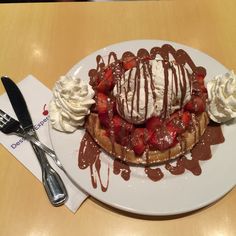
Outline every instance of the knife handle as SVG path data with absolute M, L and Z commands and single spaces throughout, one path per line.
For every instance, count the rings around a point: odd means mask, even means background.
M 53 206 L 58 206 L 62 205 L 66 201 L 68 196 L 67 193 L 66 189 L 62 180 L 58 174 L 50 165 L 48 161 L 44 152 L 38 147 L 34 144 L 32 144 L 32 146 L 39 161 L 42 171 L 42 181 L 46 192 L 49 199 Z

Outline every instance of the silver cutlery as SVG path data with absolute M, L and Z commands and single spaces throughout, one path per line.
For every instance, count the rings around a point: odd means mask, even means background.
M 36 155 L 41 167 L 42 171 L 42 181 L 46 191 L 48 197 L 53 206 L 58 206 L 64 204 L 68 197 L 66 189 L 62 180 L 58 174 L 51 166 L 48 161 L 44 151 L 35 144 L 31 142 L 32 147 Z M 15 113 L 24 132 L 28 134 L 35 139 L 38 140 L 37 132 L 33 129 L 33 123 L 23 96 L 21 92 L 17 86 L 10 78 L 6 77 L 2 77 L 1 79 Z M 6 128 L 5 131 L 6 133 Z
M 79 188 L 77 183 L 72 179 L 64 168 L 59 160 L 56 155 L 54 151 L 49 148 L 41 142 L 36 138 L 30 135 L 30 133 L 26 133 L 21 126 L 19 122 L 6 113 L 0 109 L 0 131 L 8 135 L 13 134 L 11 135 L 16 135 L 20 137 L 22 137 L 28 141 L 32 142 L 44 151 L 52 158 L 54 162 L 65 174 L 75 186 Z
M 19 121 L 16 120 L 0 109 L 0 131 L 1 131 L 6 134 L 13 134 L 23 138 L 31 142 L 32 142 L 44 151 L 53 158 L 55 158 L 55 152 L 49 148 L 33 136 L 26 132 L 24 130 L 21 126 Z

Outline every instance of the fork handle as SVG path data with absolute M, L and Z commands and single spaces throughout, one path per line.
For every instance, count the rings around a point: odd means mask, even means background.
M 26 132 L 22 131 L 24 130 L 20 128 L 17 131 L 19 132 L 15 132 L 15 134 L 29 141 L 34 144 L 45 152 L 54 159 L 55 159 L 56 153 L 51 149 L 38 140 L 39 139 L 32 135 L 31 135 Z
M 26 133 L 17 133 L 17 135 L 18 135 L 33 143 L 38 147 L 41 149 L 54 159 L 56 155 L 55 152 L 45 145 L 43 143 L 33 136 L 25 132 Z

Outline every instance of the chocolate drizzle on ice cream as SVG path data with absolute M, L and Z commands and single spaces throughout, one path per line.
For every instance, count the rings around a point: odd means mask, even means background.
M 137 56 L 128 51 L 123 53 L 121 59 L 118 59 L 117 55 L 113 52 L 109 53 L 108 58 L 108 63 L 106 64 L 101 56 L 97 56 L 97 68 L 90 70 L 89 74 L 90 78 L 90 84 L 95 88 L 100 80 L 99 78 L 103 76 L 108 64 L 112 70 L 116 85 L 113 90 L 113 95 L 115 96 L 117 105 L 117 110 L 123 118 L 132 123 L 138 124 L 142 123 L 151 116 L 156 115 L 160 116 L 164 119 L 168 117 L 173 111 L 179 109 L 190 100 L 192 91 L 196 83 L 194 80 L 196 74 L 206 75 L 206 70 L 202 67 L 197 67 L 193 62 L 189 55 L 183 50 L 176 50 L 170 45 L 166 44 L 161 47 L 154 47 L 149 52 L 145 49 L 138 49 Z M 121 62 L 127 60 L 127 58 L 135 58 L 136 66 L 125 72 Z
M 138 50 L 136 55 L 128 50 L 119 59 L 115 52 L 110 52 L 106 59 L 100 55 L 96 56 L 97 67 L 89 71 L 90 83 L 95 92 L 95 100 L 98 100 L 99 86 L 103 80 L 103 86 L 111 86 L 109 78 L 111 72 L 114 82 L 112 89 L 107 91 L 109 92 L 103 96 L 108 97 L 103 101 L 102 106 L 105 104 L 108 109 L 107 121 L 101 126 L 105 125 L 103 131 L 105 136 L 109 138 L 111 145 L 109 152 L 116 159 L 112 159 L 114 166 L 107 166 L 107 180 L 101 179 L 100 171 L 102 162 L 100 155 L 101 150 L 94 135 L 93 131 L 89 130 L 90 136 L 87 131 L 81 143 L 78 159 L 79 169 L 87 169 L 89 166 L 93 188 L 97 188 L 96 174 L 98 178 L 103 192 L 108 190 L 110 174 L 110 168 L 113 168 L 113 175 L 120 175 L 123 180 L 127 181 L 131 178 L 132 172 L 132 168 L 127 162 L 127 152 L 132 149 L 131 144 L 132 140 L 129 132 L 135 127 L 140 128 L 145 128 L 145 123 L 149 118 L 156 117 L 160 117 L 162 124 L 155 132 L 156 137 L 163 138 L 168 145 L 169 141 L 176 145 L 176 141 L 180 147 L 180 153 L 171 160 L 171 156 L 170 145 L 162 150 L 169 150 L 167 157 L 169 161 L 153 166 L 148 153 L 154 150 L 147 144 L 141 158 L 146 165 L 142 167 L 147 178 L 155 182 L 161 180 L 164 176 L 163 168 L 169 171 L 170 174 L 177 175 L 183 174 L 187 170 L 196 175 L 200 175 L 202 171 L 200 162 L 211 159 L 211 145 L 222 143 L 224 139 L 220 126 L 212 125 L 207 126 L 209 120 L 204 109 L 198 114 L 192 111 L 186 132 L 193 133 L 193 139 L 191 149 L 191 158 L 185 157 L 187 143 L 185 138 L 186 133 L 180 133 L 175 141 L 171 140 L 173 137 L 167 129 L 166 122 L 172 119 L 172 115 L 183 114 L 183 107 L 196 96 L 200 95 L 198 76 L 200 75 L 204 78 L 206 75 L 206 69 L 200 66 L 196 66 L 188 54 L 183 49 L 175 50 L 170 44 L 166 44 L 161 47 L 154 47 L 149 51 L 143 48 Z M 113 118 L 118 113 L 122 119 L 119 130 L 120 142 L 126 142 L 125 145 L 121 145 L 121 154 L 117 157 L 116 148 L 116 125 Z M 176 129 L 185 129 L 183 120 L 177 118 L 173 123 Z M 143 131 L 143 137 L 144 143 L 149 138 L 147 133 Z M 104 114 L 98 113 L 99 119 Z M 198 106 L 192 108 L 197 110 Z M 127 125 L 132 128 L 128 130 Z M 124 65 L 125 60 L 128 64 Z M 214 135 L 215 140 L 211 139 Z M 93 120 L 92 116 L 89 117 Z M 128 66 L 132 64 L 130 68 Z
M 104 126 L 108 126 L 110 140 L 112 144 L 112 155 L 116 156 L 115 146 L 116 138 L 113 118 L 116 111 L 123 118 L 121 131 L 118 136 L 130 138 L 126 131 L 125 124 L 126 121 L 132 125 L 140 127 L 150 118 L 159 116 L 165 126 L 156 131 L 157 138 L 163 137 L 163 142 L 160 146 L 161 150 L 167 149 L 175 142 L 174 138 L 166 128 L 165 123 L 175 111 L 183 112 L 183 108 L 191 99 L 193 94 L 198 93 L 198 82 L 195 77 L 198 75 L 205 76 L 206 72 L 205 68 L 196 66 L 188 54 L 183 50 L 176 50 L 170 45 L 166 44 L 161 47 L 153 47 L 150 52 L 143 48 L 138 50 L 136 55 L 129 51 L 124 52 L 120 60 L 114 52 L 110 52 L 105 60 L 102 56 L 98 55 L 96 59 L 97 64 L 96 69 L 89 70 L 90 84 L 98 95 L 100 83 L 106 87 L 109 82 L 107 75 L 108 71 L 112 76 L 114 86 L 102 103 L 108 103 L 108 118 L 109 124 Z M 200 127 L 198 118 L 191 117 L 191 127 L 199 134 L 195 134 L 195 143 L 201 135 L 201 129 L 199 132 L 198 127 Z M 132 149 L 130 142 L 123 145 L 121 159 L 126 161 L 126 149 Z M 184 152 L 185 148 L 184 138 L 179 135 L 177 139 L 181 146 L 181 151 Z M 184 129 L 184 124 L 181 120 L 173 124 L 180 129 Z M 147 163 L 149 163 L 149 152 L 147 148 L 144 154 Z M 113 104 L 117 104 L 115 113 Z M 204 127 L 206 126 L 208 121 L 206 120 Z M 101 114 L 98 115 L 100 120 Z M 171 154 L 169 151 L 169 158 Z

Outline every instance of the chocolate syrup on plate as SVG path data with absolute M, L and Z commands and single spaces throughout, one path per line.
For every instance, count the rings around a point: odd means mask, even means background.
M 107 176 L 107 181 L 105 186 L 102 182 L 100 172 L 101 166 L 101 162 L 100 155 L 101 151 L 100 148 L 93 139 L 88 132 L 85 132 L 84 136 L 81 142 L 79 152 L 78 165 L 80 169 L 84 169 L 89 168 L 90 172 L 91 180 L 93 188 L 97 188 L 97 181 L 95 171 L 96 170 L 97 175 L 102 191 L 107 191 L 109 183 L 109 176 L 110 170 L 108 167 Z
M 194 175 L 200 175 L 202 171 L 201 166 L 201 161 L 206 161 L 212 158 L 211 147 L 209 146 L 219 144 L 224 142 L 224 137 L 220 125 L 215 123 L 211 122 L 208 126 L 205 132 L 198 143 L 195 145 L 191 151 L 191 159 L 189 159 L 185 156 L 180 156 L 177 160 L 165 163 L 156 167 L 142 167 L 145 174 L 146 174 L 147 178 L 155 182 L 160 181 L 164 176 L 162 169 L 163 167 L 167 169 L 171 174 L 175 175 L 179 175 L 183 174 L 186 170 L 190 171 Z M 109 183 L 109 168 L 108 166 L 107 182 L 105 187 L 102 183 L 100 173 L 100 168 L 101 164 L 105 164 L 101 160 L 100 154 L 101 152 L 100 148 L 92 138 L 86 131 L 81 143 L 78 158 L 78 165 L 80 169 L 90 168 L 90 174 L 93 187 L 97 189 L 97 184 L 93 167 L 95 167 L 98 176 L 102 191 L 107 191 Z M 123 180 L 128 181 L 132 173 L 129 164 L 119 159 L 114 159 L 113 164 L 113 174 L 121 176 Z
M 149 52 L 145 49 L 138 50 L 136 58 L 138 63 L 141 63 L 143 69 L 142 71 L 145 82 L 145 94 L 148 94 L 148 87 L 154 89 L 152 77 L 152 71 L 148 58 L 153 59 L 158 56 L 162 58 L 162 60 L 164 70 L 165 82 L 163 102 L 163 106 L 161 116 L 164 120 L 166 118 L 170 107 L 167 97 L 168 85 L 169 80 L 167 71 L 172 70 L 172 79 L 174 82 L 176 91 L 181 90 L 181 97 L 180 104 L 182 104 L 186 93 L 187 81 L 194 90 L 195 82 L 195 75 L 200 74 L 204 77 L 206 74 L 206 70 L 202 67 L 197 67 L 193 62 L 189 55 L 182 49 L 176 51 L 171 45 L 166 44 L 161 47 L 154 47 Z M 143 170 L 148 179 L 152 181 L 160 181 L 164 176 L 162 169 L 164 168 L 174 175 L 178 175 L 183 174 L 186 170 L 190 171 L 193 175 L 200 175 L 202 171 L 201 166 L 201 161 L 209 160 L 212 156 L 210 146 L 224 142 L 224 137 L 222 133 L 221 126 L 214 123 L 210 123 L 207 128 L 204 134 L 191 151 L 191 158 L 188 158 L 184 155 L 173 161 L 166 162 L 165 164 L 154 167 L 143 167 Z M 102 191 L 107 191 L 109 183 L 110 168 L 108 165 L 106 184 L 104 185 L 101 179 L 100 169 L 103 164 L 100 155 L 101 151 L 99 147 L 89 134 L 86 132 L 81 142 L 78 159 L 78 165 L 80 169 L 84 169 L 89 168 L 91 177 L 92 186 L 97 189 L 97 178 L 98 178 Z M 117 90 L 121 90 L 121 84 L 124 79 L 124 72 L 120 63 L 126 58 L 130 56 L 136 56 L 131 52 L 127 51 L 122 56 L 122 60 L 119 60 L 114 52 L 109 53 L 108 58 L 108 64 L 112 67 L 113 75 L 117 84 Z M 106 64 L 101 56 L 97 56 L 97 68 L 89 71 L 90 81 L 91 87 L 96 87 L 99 80 L 105 72 Z M 122 179 L 126 181 L 130 180 L 132 168 L 122 160 L 114 159 L 113 162 L 113 174 L 120 175 Z M 139 66 L 136 67 L 135 92 L 133 93 L 138 99 L 133 98 L 133 102 L 131 108 L 138 107 L 141 71 Z M 121 115 L 126 105 L 123 101 L 117 100 L 118 101 Z M 170 55 L 178 65 L 177 71 L 170 60 Z M 193 71 L 190 73 L 186 72 L 183 68 L 187 66 Z M 183 140 L 179 139 L 181 146 L 184 150 L 184 145 Z M 182 80 L 179 85 L 177 81 L 181 74 Z M 145 96 L 146 106 L 148 102 L 148 96 Z M 128 76 L 128 84 L 129 84 L 132 76 Z M 149 82 L 151 86 L 147 86 Z M 112 112 L 110 112 L 110 116 L 112 116 Z
M 175 94 L 179 93 L 180 95 L 179 105 L 182 107 L 184 101 L 187 93 L 187 87 L 193 90 L 197 90 L 196 75 L 206 76 L 206 72 L 205 68 L 196 66 L 188 54 L 183 49 L 175 50 L 170 44 L 166 44 L 161 47 L 154 47 L 149 51 L 143 48 L 142 48 L 137 51 L 137 55 L 129 51 L 124 52 L 120 60 L 115 53 L 111 51 L 108 55 L 107 64 L 100 54 L 96 58 L 97 65 L 96 69 L 91 69 L 88 74 L 90 78 L 90 84 L 95 91 L 98 84 L 102 79 L 108 68 L 112 69 L 113 77 L 116 85 L 114 89 L 119 94 L 124 92 L 126 99 L 122 98 L 122 96 L 116 95 L 115 100 L 117 104 L 116 108 L 121 117 L 125 118 L 125 110 L 130 110 L 131 117 L 129 121 L 135 124 L 138 118 L 133 111 L 135 110 L 139 113 L 139 105 L 141 89 L 145 89 L 143 99 L 144 99 L 145 109 L 145 118 L 147 118 L 150 89 L 154 100 L 156 96 L 153 76 L 152 71 L 152 64 L 149 62 L 153 59 L 161 61 L 164 72 L 164 79 L 163 104 L 160 116 L 163 120 L 169 118 L 172 105 L 169 101 L 169 93 Z M 130 59 L 135 60 L 136 66 L 128 71 L 128 79 L 122 62 Z M 110 135 L 110 139 L 113 147 L 112 153 L 116 156 L 114 145 L 115 139 L 113 135 Z M 110 106 L 108 113 L 109 115 L 109 120 L 112 121 L 113 115 L 113 106 Z M 131 106 L 129 107 L 127 98 L 132 93 Z M 111 121 L 111 126 L 109 130 L 110 134 L 114 134 L 114 128 Z M 125 89 L 122 85 L 127 82 L 127 86 Z M 131 80 L 132 80 L 134 84 L 131 88 Z M 146 158 L 148 163 L 149 158 L 147 154 Z M 144 88 L 140 85 L 144 82 Z M 170 83 L 173 86 L 170 88 Z M 133 70 L 136 73 L 132 73 Z
M 120 174 L 122 178 L 126 181 L 128 181 L 130 178 L 131 170 L 129 164 L 128 164 L 123 161 L 119 159 L 115 159 L 113 165 L 113 172 L 115 175 L 119 175 Z
M 200 161 L 205 161 L 211 159 L 212 155 L 210 146 L 213 145 L 219 144 L 224 142 L 224 137 L 220 125 L 213 122 L 211 122 L 206 129 L 206 130 L 201 138 L 191 151 L 191 159 L 189 159 L 185 156 L 180 157 L 174 164 L 169 163 L 171 162 L 165 164 L 165 167 L 171 174 L 176 175 L 182 174 L 184 173 L 186 169 L 190 171 L 195 175 L 200 175 L 202 171 L 200 165 Z
M 161 170 L 159 167 L 154 168 L 152 167 L 145 167 L 144 170 L 146 174 L 149 179 L 155 182 L 161 180 L 164 176 L 163 172 Z

